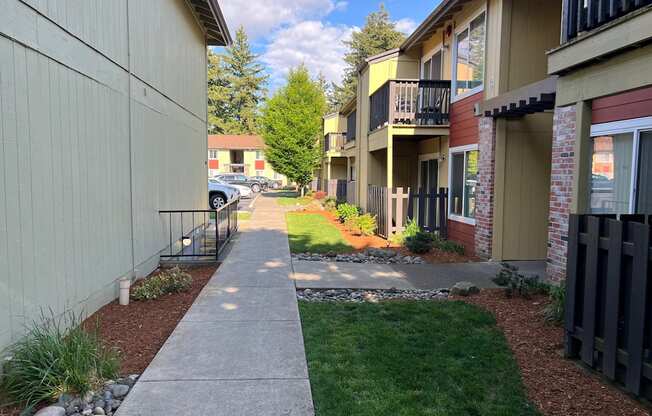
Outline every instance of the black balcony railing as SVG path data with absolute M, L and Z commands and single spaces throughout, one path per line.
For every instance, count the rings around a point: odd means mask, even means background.
M 451 83 L 445 80 L 390 80 L 370 96 L 370 132 L 389 124 L 395 124 L 433 126 L 445 125 L 449 124 Z
M 584 32 L 590 31 L 608 23 L 624 15 L 647 6 L 652 5 L 652 0 L 564 0 L 562 42 L 566 43 L 576 38 Z

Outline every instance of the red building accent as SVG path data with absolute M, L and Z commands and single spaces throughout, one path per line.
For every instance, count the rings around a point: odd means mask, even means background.
M 480 92 L 456 102 L 451 105 L 449 146 L 454 147 L 478 143 L 478 119 L 475 115 L 474 105 L 481 101 L 484 93 Z
M 593 100 L 592 109 L 592 121 L 594 124 L 652 116 L 652 86 L 651 86 Z
M 264 170 L 265 168 L 265 161 L 263 160 L 256 160 L 255 163 L 255 170 Z
M 208 165 L 209 169 L 219 169 L 219 160 L 214 159 L 210 159 L 209 161 L 208 159 Z
M 450 126 L 449 147 L 451 148 L 464 145 L 475 144 L 479 143 L 479 121 L 475 114 L 475 104 L 481 101 L 483 97 L 483 91 L 451 104 Z M 448 235 L 450 239 L 463 245 L 467 254 L 475 254 L 476 249 L 475 244 L 475 226 L 470 224 L 452 220 L 448 220 Z

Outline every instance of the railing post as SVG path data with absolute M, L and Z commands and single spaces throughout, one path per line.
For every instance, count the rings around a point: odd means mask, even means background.
M 220 213 L 219 209 L 215 209 L 215 225 L 216 231 L 215 256 L 216 260 L 219 260 L 219 213 Z

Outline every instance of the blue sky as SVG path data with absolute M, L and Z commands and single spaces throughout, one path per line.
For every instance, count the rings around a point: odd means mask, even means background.
M 397 29 L 409 34 L 436 6 L 441 0 L 252 0 L 221 0 L 220 3 L 232 34 L 241 25 L 245 28 L 255 51 L 265 65 L 270 76 L 270 89 L 273 90 L 283 83 L 284 78 L 290 68 L 305 63 L 311 72 L 316 75 L 321 72 L 329 81 L 340 82 L 344 67 L 342 57 L 345 51 L 342 41 L 350 37 L 351 33 L 364 25 L 365 18 L 370 12 L 378 9 L 381 2 L 388 9 L 391 19 L 397 23 Z

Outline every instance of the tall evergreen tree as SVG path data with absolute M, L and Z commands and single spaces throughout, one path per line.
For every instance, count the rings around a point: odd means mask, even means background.
M 326 104 L 322 82 L 312 80 L 306 67 L 302 65 L 290 71 L 287 80 L 287 84 L 276 92 L 272 98 L 268 100 L 263 112 L 262 125 L 262 134 L 267 146 L 265 154 L 267 160 L 276 171 L 284 175 L 299 185 L 301 189 L 312 180 L 314 169 L 319 165 L 320 155 L 319 139 L 322 129 L 322 117 L 326 109 Z
M 213 58 L 213 63 L 209 54 L 209 116 L 212 132 L 234 134 L 252 134 L 259 131 L 260 105 L 264 99 L 266 91 L 265 85 L 268 78 L 264 73 L 264 68 L 258 61 L 258 57 L 251 50 L 246 32 L 241 26 L 237 31 L 233 44 L 225 50 L 225 54 Z
M 329 102 L 338 107 L 345 103 L 351 98 L 356 95 L 357 85 L 357 72 L 358 68 L 368 57 L 399 47 L 405 38 L 404 34 L 396 30 L 395 23 L 390 20 L 389 14 L 382 3 L 378 11 L 370 13 L 366 19 L 365 26 L 358 32 L 353 33 L 351 39 L 344 42 L 348 49 L 344 59 L 347 65 L 343 80 L 342 85 L 334 85 L 332 94 L 329 98 Z

